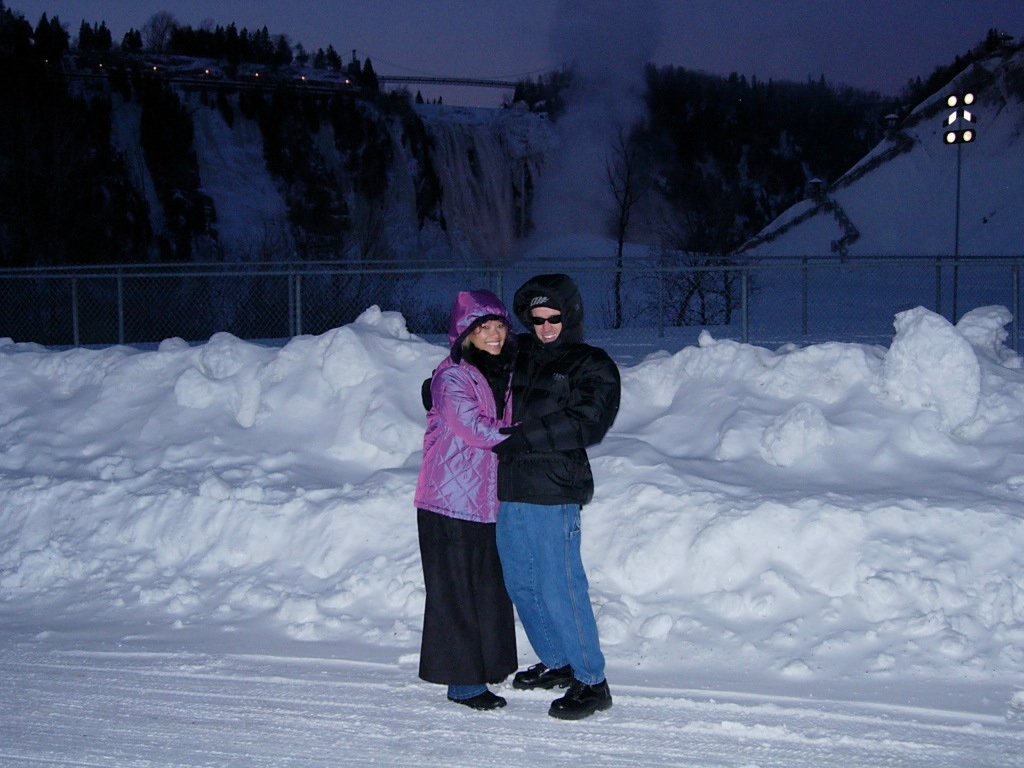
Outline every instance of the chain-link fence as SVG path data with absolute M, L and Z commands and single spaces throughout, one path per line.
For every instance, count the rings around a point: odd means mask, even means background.
M 895 313 L 920 305 L 953 319 L 978 306 L 1003 305 L 1014 314 L 1008 345 L 1019 348 L 1020 270 L 1024 257 L 903 257 L 778 259 L 740 262 L 695 255 L 691 258 L 633 260 L 618 269 L 594 260 L 466 266 L 386 263 L 307 263 L 215 265 L 145 265 L 15 270 L 0 270 L 0 337 L 52 346 L 145 345 L 175 336 L 195 343 L 223 331 L 244 339 L 276 342 L 302 334 L 317 334 L 351 322 L 370 306 L 403 314 L 410 332 L 427 337 L 445 334 L 453 294 L 464 288 L 490 288 L 510 305 L 515 289 L 534 273 L 565 272 L 576 278 L 584 298 L 588 338 L 650 343 L 657 337 L 668 350 L 694 342 L 702 329 L 717 337 L 764 344 L 819 342 L 829 340 L 888 343 Z

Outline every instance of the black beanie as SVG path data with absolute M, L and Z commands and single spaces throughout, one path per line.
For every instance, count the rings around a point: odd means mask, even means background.
M 562 313 L 563 309 L 560 301 L 557 297 L 538 294 L 530 299 L 529 303 L 528 310 L 532 310 L 538 307 L 546 307 Z

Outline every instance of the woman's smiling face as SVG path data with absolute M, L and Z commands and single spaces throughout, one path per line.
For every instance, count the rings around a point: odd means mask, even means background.
M 493 355 L 499 355 L 506 340 L 508 328 L 501 320 L 490 320 L 474 328 L 469 335 L 468 339 L 471 344 L 478 349 Z

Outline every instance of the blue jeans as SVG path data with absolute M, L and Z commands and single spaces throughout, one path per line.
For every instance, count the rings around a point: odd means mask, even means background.
M 588 685 L 600 684 L 605 678 L 605 660 L 601 651 L 596 623 L 588 592 L 588 583 L 580 555 L 580 508 L 579 504 L 545 505 L 502 501 L 496 527 L 497 544 L 507 590 L 516 608 L 530 643 L 542 662 L 551 669 L 571 665 L 576 679 Z
M 449 685 L 447 689 L 447 698 L 458 701 L 463 701 L 484 693 L 488 690 L 486 685 L 481 684 L 479 685 Z

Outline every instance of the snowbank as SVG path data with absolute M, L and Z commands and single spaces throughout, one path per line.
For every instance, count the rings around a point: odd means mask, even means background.
M 1024 679 L 1024 458 L 1019 448 L 1024 419 L 1024 380 L 1018 356 L 1002 346 L 1008 314 L 1003 308 L 976 309 L 956 327 L 920 307 L 898 315 L 890 348 L 836 343 L 771 350 L 701 335 L 700 344 L 623 369 L 622 414 L 606 441 L 592 450 L 598 494 L 584 512 L 584 551 L 602 636 L 611 662 L 650 668 L 695 664 L 766 670 L 793 677 L 859 675 Z M 0 592 L 9 610 L 94 618 L 141 616 L 182 626 L 204 622 L 230 629 L 257 619 L 294 638 L 350 640 L 416 651 L 423 599 L 412 499 L 424 423 L 418 388 L 446 351 L 409 334 L 402 317 L 373 307 L 351 325 L 271 349 L 220 333 L 196 348 L 170 339 L 153 352 L 126 348 L 56 351 L 0 339 Z

